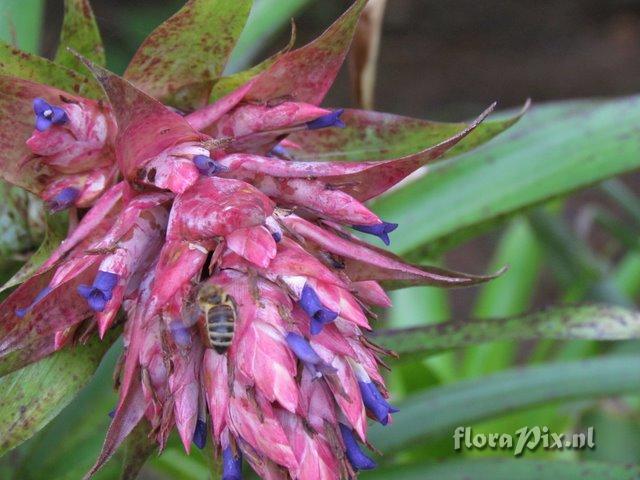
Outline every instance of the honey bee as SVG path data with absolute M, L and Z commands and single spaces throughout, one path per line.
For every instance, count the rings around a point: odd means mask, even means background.
M 209 283 L 205 283 L 198 290 L 196 298 L 196 302 L 201 312 L 198 323 L 201 334 L 206 346 L 213 349 L 220 354 L 224 354 L 231 346 L 234 334 L 234 329 L 237 316 L 237 308 L 234 299 L 219 286 Z

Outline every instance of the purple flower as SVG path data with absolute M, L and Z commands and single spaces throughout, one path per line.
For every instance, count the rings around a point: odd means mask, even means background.
M 113 290 L 118 283 L 119 275 L 110 272 L 98 271 L 92 286 L 84 285 L 79 285 L 78 290 L 79 294 L 86 299 L 91 309 L 97 312 L 101 312 L 105 309 L 106 305 L 111 298 Z
M 182 322 L 178 320 L 173 320 L 169 325 L 169 329 L 175 344 L 181 347 L 188 347 L 191 343 L 191 336 L 188 329 Z
M 268 152 L 267 156 L 272 157 L 274 156 L 289 160 L 293 160 L 286 148 L 281 145 L 277 145 L 272 148 L 270 152 Z
M 314 289 L 307 284 L 303 288 L 299 302 L 299 304 L 311 319 L 311 325 L 310 330 L 312 335 L 319 334 L 324 325 L 330 323 L 337 318 L 338 314 L 327 308 L 323 305 Z
M 325 362 L 316 352 L 305 338 L 298 334 L 290 332 L 286 334 L 286 341 L 289 347 L 298 358 L 310 370 L 314 377 L 320 377 L 324 373 L 335 373 L 337 370 Z
M 236 457 L 233 452 L 230 446 L 223 450 L 222 455 L 223 471 L 221 480 L 242 480 L 242 456 L 239 450 Z
M 41 290 L 36 296 L 33 301 L 28 307 L 16 309 L 15 312 L 17 316 L 21 318 L 25 316 L 33 307 L 47 295 L 52 291 L 51 287 L 47 286 Z
M 370 458 L 362 452 L 351 429 L 340 422 L 339 426 L 343 441 L 345 445 L 347 458 L 352 466 L 355 470 L 370 470 L 376 468 L 376 463 Z
M 226 172 L 228 168 L 211 159 L 211 158 L 204 155 L 196 155 L 193 159 L 194 163 L 198 169 L 203 175 L 210 176 L 216 175 L 217 173 Z
M 363 402 L 376 419 L 379 422 L 383 425 L 387 425 L 389 416 L 389 414 L 398 412 L 399 410 L 389 404 L 372 382 L 359 381 L 358 383 L 362 394 Z
M 203 449 L 205 447 L 207 438 L 207 425 L 205 421 L 199 418 L 197 421 L 193 436 L 193 442 L 199 449 Z
M 55 213 L 64 210 L 73 204 L 78 197 L 80 193 L 76 188 L 72 187 L 67 187 L 62 190 L 48 202 L 48 206 L 51 211 Z
M 36 116 L 35 127 L 38 131 L 43 132 L 49 129 L 53 125 L 61 125 L 68 122 L 68 118 L 66 113 L 62 108 L 51 105 L 42 98 L 35 98 L 33 102 L 33 110 Z
M 344 122 L 339 117 L 344 113 L 344 109 L 339 109 L 333 111 L 314 120 L 306 122 L 307 129 L 314 130 L 323 128 L 332 127 L 345 128 L 346 126 Z
M 373 225 L 367 225 L 361 226 L 357 225 L 353 225 L 354 229 L 364 233 L 371 234 L 379 237 L 383 241 L 385 245 L 390 245 L 390 240 L 388 234 L 393 231 L 399 226 L 395 223 L 384 222 L 384 221 L 379 224 Z

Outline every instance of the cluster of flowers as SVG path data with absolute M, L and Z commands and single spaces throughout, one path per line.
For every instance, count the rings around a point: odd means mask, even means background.
M 319 135 L 340 142 L 339 128 L 349 127 L 349 117 L 363 112 L 324 109 L 318 106 L 342 63 L 346 50 L 319 55 L 312 45 L 282 55 L 267 69 L 214 103 L 187 113 L 167 107 L 126 80 L 84 60 L 106 92 L 105 100 L 90 99 L 27 80 L 0 75 L 1 115 L 16 124 L 11 152 L 3 152 L 3 177 L 38 194 L 53 212 L 69 209 L 82 215 L 67 237 L 35 274 L 4 302 L 0 355 L 23 354 L 33 361 L 96 333 L 103 337 L 115 324 L 124 323 L 124 353 L 117 377 L 120 398 L 95 472 L 144 417 L 150 423 L 151 435 L 162 449 L 175 425 L 188 453 L 192 443 L 203 449 L 209 433 L 222 460 L 223 480 L 240 479 L 243 456 L 263 479 L 352 479 L 358 471 L 376 466 L 360 446 L 367 443 L 367 416 L 386 426 L 393 412 L 379 367 L 386 352 L 367 339 L 374 307 L 390 307 L 390 301 L 380 283 L 460 286 L 488 279 L 409 264 L 351 234 L 349 228 L 379 237 L 386 244 L 397 225 L 383 220 L 364 205 L 428 162 L 438 158 L 473 130 L 486 114 L 459 133 L 423 151 L 397 159 L 353 163 L 297 161 L 296 157 Z M 227 349 L 212 349 L 198 331 L 206 320 L 196 297 L 203 285 L 214 285 L 233 298 L 236 311 L 233 339 Z M 359 2 L 337 22 L 356 17 L 363 2 Z M 6 132 L 0 135 L 2 145 L 8 145 Z

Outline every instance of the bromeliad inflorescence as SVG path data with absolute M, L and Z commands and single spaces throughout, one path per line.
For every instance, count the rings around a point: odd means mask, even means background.
M 224 480 L 240 479 L 244 458 L 262 478 L 307 480 L 350 478 L 376 464 L 365 452 L 368 416 L 386 426 L 394 412 L 379 367 L 386 352 L 367 339 L 374 308 L 391 306 L 383 286 L 429 285 L 452 286 L 468 285 L 490 279 L 413 265 L 352 235 L 350 228 L 379 237 L 387 246 L 397 225 L 379 218 L 364 203 L 385 192 L 420 167 L 444 154 L 474 129 L 488 112 L 457 134 L 423 150 L 401 158 L 367 162 L 301 161 L 295 159 L 309 156 L 309 144 L 336 150 L 358 132 L 351 122 L 368 118 L 370 136 L 382 124 L 366 112 L 318 107 L 342 63 L 364 1 L 358 1 L 321 37 L 307 46 L 279 55 L 216 101 L 195 109 L 176 110 L 151 97 L 135 78 L 124 79 L 84 59 L 107 96 L 97 100 L 24 79 L 0 76 L 1 123 L 18 125 L 11 138 L 1 134 L 3 177 L 41 196 L 53 211 L 69 209 L 82 215 L 65 240 L 31 278 L 13 292 L 3 305 L 0 356 L 22 351 L 28 363 L 85 338 L 95 330 L 102 338 L 123 316 L 125 349 L 118 377 L 119 401 L 100 457 L 90 474 L 100 468 L 137 424 L 146 420 L 161 451 L 175 425 L 188 453 L 192 443 L 204 449 L 208 435 L 214 452 L 220 457 Z M 178 15 L 186 16 L 197 2 L 192 0 Z

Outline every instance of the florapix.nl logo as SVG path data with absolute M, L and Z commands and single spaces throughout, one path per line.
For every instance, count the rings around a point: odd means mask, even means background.
M 465 426 L 458 426 L 454 431 L 453 436 L 454 450 L 457 451 L 478 449 L 507 450 L 512 451 L 514 456 L 521 456 L 526 451 L 534 451 L 539 448 L 547 450 L 561 450 L 594 449 L 595 445 L 594 427 L 589 427 L 583 431 L 568 434 L 551 431 L 548 426 L 525 426 L 512 433 L 474 433 L 471 427 Z

